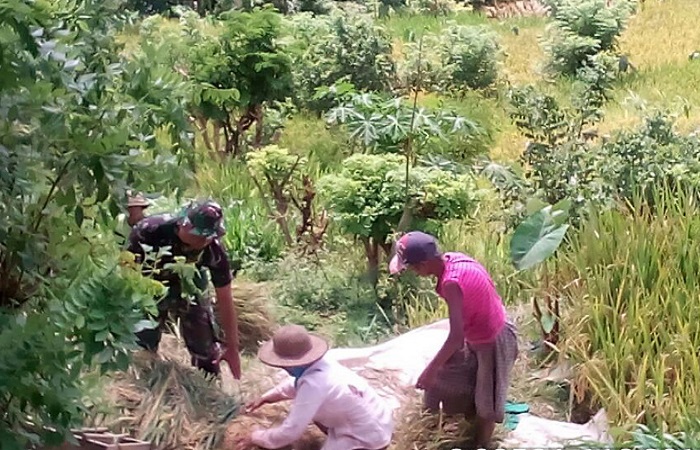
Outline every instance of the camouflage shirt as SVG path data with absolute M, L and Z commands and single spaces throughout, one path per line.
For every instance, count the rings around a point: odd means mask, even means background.
M 145 256 L 145 251 L 141 244 L 152 247 L 151 252 L 155 252 L 164 247 L 170 247 L 169 251 L 170 255 L 162 256 L 157 262 L 156 267 L 161 270 L 152 277 L 157 280 L 172 282 L 179 278 L 170 271 L 162 270 L 164 265 L 175 261 L 174 257 L 181 256 L 186 257 L 187 263 L 194 263 L 198 268 L 206 267 L 210 271 L 212 283 L 217 288 L 226 286 L 232 281 L 233 276 L 227 255 L 223 245 L 219 239 L 213 240 L 210 245 L 199 251 L 186 250 L 184 244 L 177 235 L 177 218 L 168 214 L 161 214 L 146 217 L 133 227 L 128 240 L 127 250 L 136 255 L 136 261 L 141 264 Z

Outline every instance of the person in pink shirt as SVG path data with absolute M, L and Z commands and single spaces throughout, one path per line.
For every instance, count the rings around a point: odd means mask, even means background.
M 312 422 L 328 436 L 321 450 L 383 450 L 387 448 L 392 438 L 394 423 L 392 409 L 375 391 L 363 377 L 325 356 L 329 345 L 321 337 L 308 333 L 304 327 L 297 325 L 288 325 L 279 329 L 271 340 L 261 346 L 257 356 L 264 364 L 285 369 L 292 376 L 247 405 L 246 412 L 251 413 L 264 404 L 288 400 L 293 400 L 289 415 L 280 426 L 264 430 L 255 430 L 242 442 L 242 447 L 247 449 L 253 444 L 266 449 L 278 449 L 291 444 L 298 440 Z
M 390 263 L 390 273 L 397 274 L 408 268 L 419 276 L 436 278 L 436 291 L 448 305 L 450 330 L 445 343 L 417 380 L 416 387 L 424 390 L 426 407 L 433 411 L 439 408 L 440 402 L 447 414 L 464 413 L 469 419 L 476 415 L 476 428 L 475 445 L 479 448 L 488 448 L 496 424 L 504 421 L 506 400 L 511 371 L 518 354 L 518 344 L 515 326 L 507 319 L 504 305 L 487 270 L 470 256 L 456 252 L 440 253 L 437 240 L 431 235 L 416 230 L 403 235 L 396 243 L 395 253 Z

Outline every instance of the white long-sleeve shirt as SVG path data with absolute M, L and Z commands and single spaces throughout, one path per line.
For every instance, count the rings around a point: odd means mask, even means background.
M 322 450 L 342 450 L 365 449 L 374 450 L 384 448 L 390 443 L 394 425 L 392 409 L 375 391 L 366 380 L 349 369 L 330 359 L 324 357 L 309 367 L 299 379 L 295 389 L 294 379 L 290 378 L 267 393 L 278 392 L 288 399 L 294 399 L 288 416 L 280 426 L 265 430 L 255 430 L 252 435 L 252 443 L 265 448 L 274 449 L 286 446 L 298 440 L 310 423 L 316 422 L 328 428 L 328 436 Z

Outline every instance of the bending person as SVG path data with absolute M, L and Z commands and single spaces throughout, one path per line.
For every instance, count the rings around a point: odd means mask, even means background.
M 503 423 L 511 372 L 518 353 L 518 346 L 515 326 L 507 320 L 505 308 L 493 282 L 486 269 L 471 257 L 457 252 L 440 253 L 435 237 L 415 230 L 404 235 L 396 242 L 396 253 L 390 264 L 390 273 L 395 274 L 408 269 L 423 277 L 433 277 L 437 278 L 436 291 L 448 304 L 450 329 L 448 337 L 440 350 L 419 377 L 416 387 L 425 390 L 425 405 L 434 412 L 442 401 L 446 414 L 463 413 L 469 418 L 476 416 L 476 431 L 475 444 L 477 448 L 488 448 L 496 423 Z
M 328 349 L 328 344 L 322 338 L 308 333 L 304 327 L 297 325 L 288 325 L 278 330 L 273 337 L 260 348 L 257 356 L 264 364 L 285 369 L 293 377 L 247 405 L 247 412 L 252 412 L 265 403 L 274 403 L 284 400 L 293 400 L 289 415 L 279 427 L 254 431 L 243 441 L 243 448 L 249 448 L 252 444 L 269 449 L 276 449 L 292 444 L 300 438 L 309 424 L 314 423 L 328 436 L 321 450 L 373 450 L 386 449 L 390 443 L 394 427 L 392 410 L 365 380 L 351 370 L 324 356 Z

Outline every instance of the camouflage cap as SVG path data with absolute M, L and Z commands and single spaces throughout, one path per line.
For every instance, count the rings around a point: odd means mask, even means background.
M 184 225 L 192 225 L 191 233 L 197 235 L 209 237 L 214 236 L 222 236 L 225 232 L 223 221 L 223 211 L 219 204 L 210 200 L 204 200 L 206 201 L 192 202 L 181 211 L 180 216 Z

